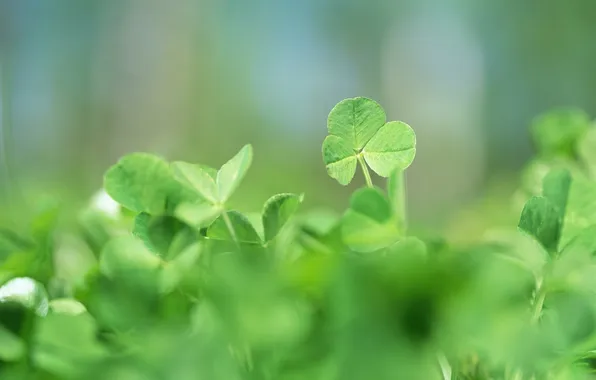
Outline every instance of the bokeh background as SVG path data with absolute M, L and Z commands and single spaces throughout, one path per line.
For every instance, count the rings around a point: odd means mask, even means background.
M 351 191 L 364 183 L 360 173 L 351 187 L 343 188 L 326 175 L 320 152 L 329 110 L 344 97 L 370 96 L 385 106 L 389 119 L 407 121 L 418 132 L 418 156 L 408 175 L 411 215 L 415 223 L 440 224 L 453 210 L 483 196 L 492 183 L 515 183 L 517 171 L 532 153 L 527 128 L 533 116 L 554 106 L 577 105 L 594 115 L 596 108 L 596 2 L 592 0 L 538 1 L 418 0 L 390 1 L 360 0 L 87 0 L 0 0 L 1 163 L 0 186 L 3 196 L 34 183 L 37 189 L 60 189 L 70 197 L 84 199 L 101 187 L 102 173 L 123 154 L 139 150 L 218 167 L 245 143 L 253 143 L 256 153 L 253 167 L 236 200 L 239 209 L 258 209 L 273 192 L 305 192 L 307 208 L 324 205 L 341 211 Z

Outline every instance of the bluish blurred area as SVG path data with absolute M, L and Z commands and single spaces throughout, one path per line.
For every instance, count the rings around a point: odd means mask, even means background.
M 220 165 L 246 143 L 255 145 L 255 161 L 238 202 L 241 208 L 257 208 L 273 191 L 305 192 L 309 206 L 328 204 L 342 209 L 352 189 L 364 183 L 360 177 L 351 188 L 342 188 L 326 175 L 320 151 L 326 131 L 326 116 L 333 105 L 345 97 L 368 96 L 380 101 L 391 119 L 408 122 L 418 133 L 418 154 L 408 178 L 411 207 L 415 220 L 429 220 L 479 195 L 490 178 L 517 170 L 532 153 L 526 128 L 534 115 L 558 105 L 580 106 L 593 115 L 596 111 L 596 22 L 596 3 L 592 0 L 543 1 L 407 0 L 400 1 L 348 0 L 96 0 L 0 0 L 0 44 L 2 135 L 2 187 L 7 187 L 10 167 L 14 177 L 59 183 L 85 196 L 101 186 L 101 173 L 120 156 L 131 151 L 147 151 L 178 159 Z

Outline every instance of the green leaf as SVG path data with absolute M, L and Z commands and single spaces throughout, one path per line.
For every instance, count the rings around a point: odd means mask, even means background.
M 403 170 L 410 166 L 415 156 L 416 150 L 416 139 L 415 134 L 411 127 L 402 122 L 395 121 L 386 123 L 370 140 L 363 149 L 363 155 L 368 165 L 379 175 L 383 177 L 389 177 L 394 171 L 399 169 Z
M 195 265 L 201 254 L 203 246 L 198 243 L 194 243 L 185 248 L 183 251 L 172 260 L 165 265 L 160 275 L 161 276 L 160 283 L 160 289 L 162 293 L 167 293 L 171 291 L 182 282 L 185 276 L 192 275 L 192 271 L 195 269 Z
M 565 245 L 586 228 L 596 224 L 596 183 L 587 179 L 575 176 L 571 185 L 563 226 L 561 241 L 561 245 Z
M 389 202 L 383 193 L 378 188 L 366 188 L 356 191 L 352 196 L 349 209 L 342 218 L 341 227 L 342 236 L 344 243 L 354 251 L 363 252 L 371 252 L 391 245 L 401 238 L 401 233 L 391 215 L 391 208 Z
M 346 99 L 337 104 L 331 111 L 328 117 L 327 126 L 330 135 L 336 136 L 344 140 L 349 148 L 353 151 L 360 151 L 366 144 L 385 123 L 386 117 L 384 110 L 378 103 L 373 100 L 361 97 Z
M 189 225 L 198 228 L 204 228 L 209 226 L 221 213 L 221 209 L 219 206 L 208 203 L 190 203 L 183 203 L 178 206 L 175 211 L 175 216 Z
M 593 179 L 596 179 L 596 127 L 592 126 L 587 132 L 579 142 L 578 145 L 578 153 L 583 163 L 588 169 L 589 172 Z
M 348 142 L 341 138 L 336 136 L 330 135 L 325 138 L 322 151 L 323 155 L 323 160 L 326 166 L 328 174 L 342 185 L 346 185 L 350 183 L 354 176 L 357 165 L 357 157 Z
M 49 302 L 49 308 L 50 312 L 55 313 L 65 314 L 72 315 L 78 315 L 86 312 L 85 306 L 78 301 L 74 299 L 64 298 L 54 299 Z
M 558 209 L 547 198 L 541 197 L 532 197 L 526 204 L 522 212 L 518 226 L 521 230 L 535 237 L 551 255 L 557 251 L 557 247 L 560 235 L 561 223 Z
M 178 219 L 170 216 L 154 216 L 144 213 L 140 213 L 135 219 L 135 224 L 133 230 L 133 234 L 142 240 L 148 249 L 164 258 L 167 254 L 170 246 L 178 234 L 189 227 L 184 223 Z
M 364 161 L 374 171 L 381 176 L 388 177 L 397 169 L 405 170 L 412 163 L 416 150 L 416 140 L 414 131 L 405 123 L 396 121 L 385 123 L 385 114 L 382 108 L 374 101 L 364 98 L 355 98 L 342 101 L 332 109 L 328 119 L 329 136 L 325 138 L 322 149 L 323 159 L 329 175 L 343 185 L 349 184 L 353 178 L 359 160 L 370 185 L 370 179 Z
M 188 186 L 197 192 L 204 199 L 212 203 L 217 203 L 219 197 L 216 183 L 217 171 L 210 167 L 204 165 L 187 163 L 185 162 L 178 161 L 172 163 L 171 166 L 173 175 L 176 180 Z
M 172 189 L 172 179 L 168 163 L 156 156 L 144 153 L 134 153 L 124 157 L 108 170 L 104 178 L 104 186 L 107 193 L 116 201 L 125 207 L 139 213 L 144 212 L 152 214 L 159 214 L 165 211 L 168 196 Z
M 141 241 L 131 236 L 125 236 L 114 239 L 107 244 L 101 252 L 99 264 L 101 273 L 112 278 L 117 277 L 140 276 L 151 276 L 151 273 L 156 273 L 161 264 L 161 260 L 157 255 L 150 252 Z
M 22 339 L 13 333 L 9 330 L 0 325 L 0 361 L 15 361 L 21 358 L 25 352 L 25 345 Z
M 96 339 L 97 329 L 95 322 L 88 313 L 74 315 L 54 313 L 38 321 L 35 334 L 32 356 L 33 362 L 37 368 L 41 368 L 55 375 L 67 377 L 75 376 L 102 358 L 107 353 Z
M 236 189 L 246 174 L 252 162 L 253 154 L 252 145 L 245 145 L 233 158 L 223 165 L 219 171 L 218 171 L 216 179 L 220 203 L 225 203 Z
M 44 286 L 40 283 L 28 277 L 18 277 L 10 280 L 0 287 L 0 303 L 9 302 L 16 302 L 31 310 L 35 311 L 39 315 L 43 315 L 47 314 L 48 308 L 48 295 Z
M 532 124 L 531 130 L 535 144 L 540 154 L 544 156 L 564 156 L 573 157 L 576 151 L 576 143 L 588 129 L 590 125 L 590 120 L 587 114 L 581 110 L 572 108 L 560 108 L 548 112 L 536 118 Z
M 0 261 L 4 259 L 13 253 L 26 251 L 31 249 L 35 246 L 33 242 L 20 236 L 14 232 L 10 230 L 4 228 L 0 228 Z
M 227 215 L 231 223 L 237 238 L 239 242 L 248 243 L 261 243 L 261 239 L 259 238 L 258 234 L 248 219 L 242 213 L 235 211 L 228 211 Z M 207 229 L 207 237 L 211 239 L 218 240 L 232 241 L 234 240 L 228 227 L 222 215 Z
M 262 221 L 264 228 L 264 239 L 266 243 L 273 240 L 288 220 L 296 211 L 303 200 L 303 195 L 285 193 L 283 194 L 278 194 L 270 198 L 265 204 L 262 215 Z
M 559 210 L 559 216 L 563 221 L 567 205 L 572 179 L 571 175 L 567 169 L 552 169 L 545 177 L 543 181 L 543 195 Z

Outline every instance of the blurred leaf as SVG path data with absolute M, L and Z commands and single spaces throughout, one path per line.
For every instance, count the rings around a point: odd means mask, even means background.
M 584 178 L 574 177 L 570 190 L 569 197 L 564 220 L 561 238 L 562 247 L 568 243 L 584 229 L 596 224 L 596 182 L 590 181 Z
M 5 258 L 12 253 L 17 252 L 25 251 L 34 248 L 34 243 L 27 239 L 20 236 L 14 232 L 10 230 L 4 228 L 0 228 L 0 262 Z
M 161 264 L 161 260 L 157 255 L 150 252 L 141 241 L 133 237 L 126 236 L 114 239 L 105 246 L 101 254 L 99 264 L 101 272 L 109 277 L 141 277 L 144 279 L 156 275 L 157 271 Z
M 572 180 L 571 175 L 567 169 L 553 169 L 545 176 L 543 184 L 543 195 L 558 209 L 560 220 L 562 221 L 565 215 Z
M 409 167 L 413 160 L 416 152 L 416 139 L 415 134 L 411 127 L 404 123 L 395 121 L 386 123 L 370 140 L 363 149 L 364 158 L 373 171 L 383 177 L 388 177 L 396 170 L 404 170 Z
M 22 357 L 25 352 L 25 345 L 23 341 L 16 335 L 2 326 L 0 324 L 0 361 L 14 361 L 18 360 Z
M 142 240 L 148 249 L 164 258 L 167 258 L 170 247 L 176 237 L 184 231 L 190 229 L 187 225 L 176 218 L 169 216 L 152 216 L 145 213 L 140 213 L 135 219 L 133 234 Z
M 518 227 L 537 239 L 551 255 L 556 253 L 560 234 L 561 222 L 557 208 L 546 198 L 542 197 L 532 197 L 525 205 L 521 215 Z
M 86 312 L 85 306 L 75 299 L 63 298 L 61 299 L 54 299 L 49 302 L 49 309 L 51 313 L 55 313 L 73 315 L 78 315 Z
M 396 224 L 392 218 L 389 202 L 380 189 L 376 188 L 364 188 L 357 191 L 352 195 L 350 203 L 350 208 L 345 214 L 342 220 L 341 230 L 344 243 L 353 250 L 360 252 L 371 252 L 388 246 L 396 242 L 402 236 Z
M 152 214 L 160 214 L 165 212 L 167 200 L 172 188 L 172 179 L 168 163 L 156 156 L 144 153 L 133 153 L 124 157 L 108 170 L 104 178 L 104 186 L 107 193 L 120 204 L 138 213 L 145 212 Z
M 106 352 L 96 340 L 96 328 L 95 323 L 89 314 L 85 313 L 74 315 L 54 313 L 38 321 L 35 337 L 35 348 L 32 354 L 35 365 L 55 375 L 67 377 L 75 376 L 93 363 L 101 359 Z
M 286 193 L 284 194 L 278 194 L 270 198 L 265 204 L 262 214 L 262 221 L 264 229 L 264 241 L 268 242 L 274 239 L 288 220 L 296 211 L 303 200 L 303 195 L 299 195 Z
M 571 108 L 560 108 L 548 112 L 536 118 L 531 126 L 531 130 L 535 143 L 540 154 L 546 156 L 563 156 L 572 157 L 575 155 L 577 142 L 587 131 L 590 125 L 590 120 L 587 114 L 580 110 Z
M 592 126 L 583 137 L 579 142 L 578 147 L 578 152 L 581 159 L 583 163 L 588 169 L 589 173 L 591 174 L 592 178 L 596 180 L 596 126 Z

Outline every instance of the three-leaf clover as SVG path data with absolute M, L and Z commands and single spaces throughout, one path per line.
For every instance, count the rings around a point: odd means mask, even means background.
M 373 186 L 366 164 L 376 173 L 383 177 L 388 177 L 397 169 L 405 170 L 412 162 L 416 151 L 416 139 L 414 131 L 407 124 L 398 121 L 386 122 L 385 112 L 379 104 L 368 98 L 358 97 L 343 100 L 332 109 L 329 115 L 327 124 L 329 135 L 324 139 L 322 152 L 325 164 L 329 175 L 343 185 L 349 185 L 355 174 L 358 162 L 362 167 L 368 186 Z
M 175 213 L 184 220 L 191 221 L 193 225 L 200 226 L 209 224 L 220 215 L 228 216 L 224 213 L 226 203 L 237 188 L 247 172 L 252 162 L 253 152 L 251 145 L 245 145 L 238 153 L 218 170 L 202 165 L 183 162 L 175 162 L 171 165 L 173 173 L 175 179 L 195 192 L 195 193 L 203 202 L 191 204 L 181 204 Z

